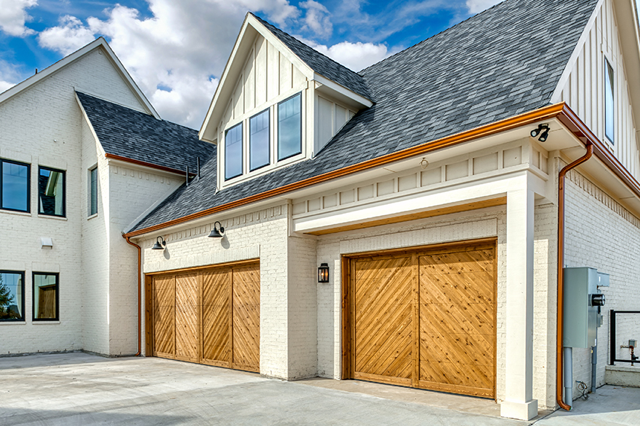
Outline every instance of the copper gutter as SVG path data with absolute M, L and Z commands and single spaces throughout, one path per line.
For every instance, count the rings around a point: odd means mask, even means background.
M 591 142 L 587 142 L 586 147 L 587 151 L 585 155 L 579 158 L 563 168 L 560 172 L 558 178 L 558 242 L 557 265 L 557 309 L 558 313 L 557 318 L 557 370 L 556 385 L 557 401 L 560 407 L 568 411 L 571 410 L 571 406 L 567 405 L 563 400 L 563 363 L 564 359 L 563 354 L 563 317 L 564 281 L 563 277 L 564 255 L 565 212 L 565 178 L 567 173 L 574 168 L 590 159 L 594 151 L 594 147 Z
M 105 153 L 105 158 L 110 159 L 116 160 L 138 165 L 155 169 L 167 172 L 181 175 L 185 175 L 185 171 L 168 167 L 162 166 L 155 164 L 139 160 L 132 159 L 130 158 L 108 153 Z M 190 177 L 193 177 L 197 174 L 193 173 L 189 173 Z
M 133 356 L 141 356 L 141 287 L 142 283 L 141 274 L 141 247 L 138 245 L 130 241 L 130 237 L 123 235 L 127 243 L 137 248 L 138 254 L 138 315 L 138 352 Z

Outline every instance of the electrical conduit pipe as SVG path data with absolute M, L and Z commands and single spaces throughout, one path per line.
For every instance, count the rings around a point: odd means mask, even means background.
M 574 168 L 590 159 L 594 151 L 593 143 L 587 142 L 586 147 L 587 151 L 585 155 L 579 158 L 562 169 L 559 174 L 558 185 L 558 237 L 557 280 L 558 284 L 557 307 L 558 314 L 557 319 L 557 372 L 556 395 L 559 406 L 567 411 L 571 410 L 571 406 L 564 402 L 562 395 L 563 395 L 563 323 L 564 283 L 563 271 L 564 265 L 564 243 L 565 221 L 565 178 L 567 173 Z M 573 383 L 568 384 L 572 390 Z

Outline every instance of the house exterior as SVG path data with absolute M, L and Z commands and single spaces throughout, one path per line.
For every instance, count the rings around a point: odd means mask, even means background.
M 572 382 L 563 393 L 562 367 L 583 383 L 603 385 L 610 336 L 606 314 L 597 330 L 597 373 L 593 382 L 591 344 L 566 352 L 565 313 L 578 298 L 562 267 L 589 267 L 608 275 L 610 286 L 598 285 L 607 302 L 600 310 L 638 310 L 640 231 L 640 156 L 636 115 L 640 113 L 640 41 L 635 3 L 630 0 L 509 0 L 360 72 L 354 73 L 252 14 L 247 14 L 200 133 L 161 120 L 106 44 L 98 40 L 0 96 L 0 160 L 10 165 L 14 194 L 21 181 L 31 209 L 20 212 L 19 197 L 12 194 L 13 211 L 3 206 L 0 273 L 12 286 L 19 315 L 0 322 L 3 354 L 80 349 L 116 357 L 137 353 L 250 371 L 287 380 L 315 377 L 366 380 L 496 399 L 505 417 L 532 419 L 541 410 L 571 403 Z M 637 318 L 616 327 L 618 341 L 636 338 Z M 61 175 L 66 199 L 55 198 Z M 618 357 L 628 357 L 628 349 L 616 348 Z

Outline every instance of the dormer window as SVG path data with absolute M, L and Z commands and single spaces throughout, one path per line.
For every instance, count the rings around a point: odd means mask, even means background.
M 268 109 L 250 118 L 249 123 L 250 133 L 249 137 L 250 165 L 250 171 L 256 170 L 270 164 L 270 111 Z
M 278 160 L 282 160 L 301 153 L 302 147 L 301 106 L 301 94 L 299 93 L 292 97 L 278 104 Z
M 614 90 L 615 84 L 614 75 L 614 71 L 608 60 L 605 57 L 605 131 L 605 135 L 609 142 L 613 144 L 614 143 L 615 129 L 615 101 Z
M 241 122 L 239 124 L 227 130 L 225 137 L 225 179 L 228 180 L 243 174 L 243 151 L 242 147 L 243 135 L 243 127 Z

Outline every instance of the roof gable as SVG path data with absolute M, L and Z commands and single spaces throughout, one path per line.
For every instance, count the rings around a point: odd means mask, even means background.
M 145 108 L 147 113 L 153 115 L 155 118 L 160 119 L 159 115 L 115 54 L 104 38 L 100 37 L 92 42 L 43 70 L 21 82 L 0 94 L 0 104 L 43 80 L 62 69 L 66 66 L 78 60 L 96 49 L 103 49 L 107 56 L 114 65 L 136 97 Z

